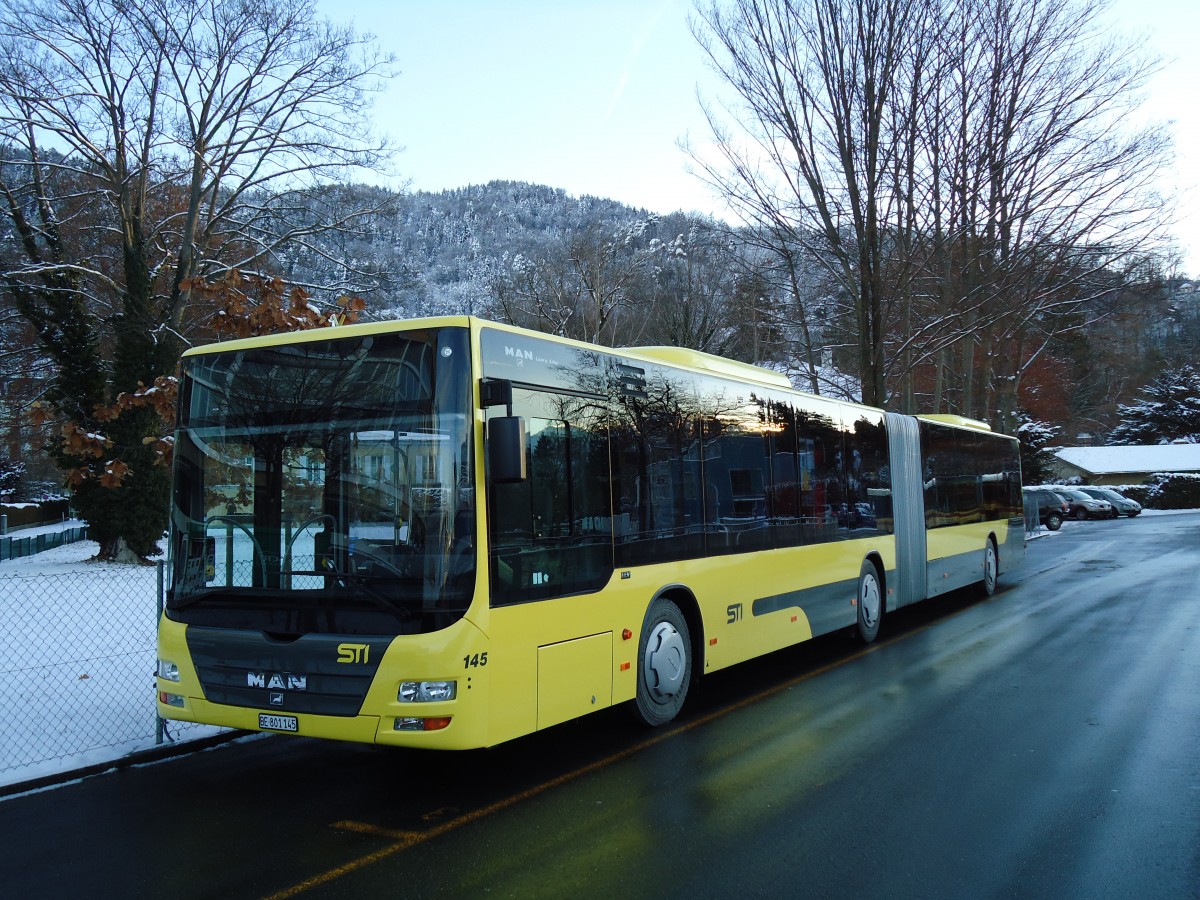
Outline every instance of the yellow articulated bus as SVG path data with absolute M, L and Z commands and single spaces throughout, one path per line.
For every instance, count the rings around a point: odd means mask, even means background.
M 172 491 L 169 587 L 159 629 L 158 710 L 164 718 L 382 744 L 454 749 L 492 745 L 621 703 L 651 726 L 672 721 L 703 674 L 842 628 L 873 641 L 887 611 L 975 582 L 987 591 L 1025 555 L 1018 443 L 969 420 L 901 415 L 794 391 L 779 373 L 679 348 L 601 348 L 466 316 L 359 325 L 235 341 L 188 351 L 183 362 Z

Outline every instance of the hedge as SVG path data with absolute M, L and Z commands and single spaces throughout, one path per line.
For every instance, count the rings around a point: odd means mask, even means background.
M 69 500 L 60 500 L 44 501 L 40 503 L 0 504 L 0 512 L 7 517 L 7 523 L 10 530 L 20 527 L 59 523 L 70 516 Z
M 1150 509 L 1168 510 L 1177 509 L 1200 509 L 1200 474 L 1192 473 L 1155 473 L 1143 484 L 1115 486 L 1112 489 Z

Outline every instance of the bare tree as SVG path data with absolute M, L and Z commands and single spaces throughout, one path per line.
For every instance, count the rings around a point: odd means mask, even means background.
M 336 219 L 313 219 L 312 205 L 299 202 L 326 182 L 385 162 L 387 143 L 372 139 L 365 117 L 371 95 L 392 72 L 392 60 L 376 51 L 372 39 L 319 18 L 312 0 L 12 0 L 0 10 L 0 138 L 10 151 L 5 176 L 6 212 L 20 238 L 21 253 L 9 259 L 5 281 L 41 297 L 47 311 L 51 292 L 75 291 L 89 310 L 112 309 L 111 316 L 80 316 L 98 345 L 111 348 L 107 392 L 129 391 L 174 367 L 187 325 L 190 287 L 196 277 L 211 277 L 234 267 L 270 272 L 273 254 L 316 233 L 355 221 L 370 210 L 340 210 Z M 115 445 L 133 455 L 154 422 L 136 411 L 110 425 Z M 67 230 L 78 253 L 56 257 L 54 247 Z M 139 476 L 150 477 L 145 462 L 133 466 Z
M 583 229 L 562 242 L 526 256 L 520 254 L 492 280 L 491 289 L 496 314 L 505 321 L 563 336 L 611 346 L 639 341 L 646 319 L 634 309 L 638 301 L 650 301 L 652 267 L 656 249 L 643 239 L 648 223 L 639 219 L 613 228 L 597 224 Z
M 847 399 L 861 397 L 861 388 L 856 385 L 847 395 L 845 378 L 832 383 L 826 376 L 832 371 L 835 354 L 844 355 L 847 350 L 857 351 L 857 340 L 849 347 L 841 338 L 838 322 L 852 319 L 839 284 L 806 248 L 795 243 L 788 230 L 777 225 L 761 225 L 738 231 L 739 252 L 732 258 L 740 273 L 734 311 L 739 314 L 739 322 L 748 317 L 757 333 L 762 323 L 778 333 L 781 345 L 786 348 L 779 359 L 805 389 L 815 394 L 832 393 Z M 765 361 L 757 352 L 752 355 L 755 362 Z
M 926 95 L 921 104 L 917 183 L 923 187 L 921 290 L 903 311 L 913 326 L 892 329 L 897 342 L 890 373 L 908 384 L 923 370 L 928 407 L 986 419 L 1009 433 L 1017 426 L 1016 401 L 1022 375 L 1063 332 L 1084 328 L 1115 310 L 1125 284 L 1142 277 L 1166 221 L 1163 204 L 1148 188 L 1166 158 L 1167 143 L 1161 129 L 1131 130 L 1122 122 L 1151 66 L 1132 46 L 1104 39 L 1095 26 L 1101 4 L 1069 1 L 989 0 L 943 4 L 930 47 Z
M 726 355 L 739 352 L 737 337 L 740 324 L 731 313 L 730 303 L 737 290 L 737 271 L 734 238 L 726 228 L 713 222 L 674 215 L 662 220 L 659 231 L 663 238 L 651 241 L 649 249 L 653 256 L 652 291 L 651 302 L 644 311 L 646 320 L 642 339 L 647 343 L 677 346 Z
M 963 366 L 964 375 L 978 368 L 978 378 L 964 386 L 964 413 L 987 419 L 1010 433 L 1017 425 L 1016 398 L 1022 372 L 1055 335 L 1112 311 L 1123 286 L 1144 276 L 1147 256 L 1158 248 L 1167 220 L 1165 204 L 1152 187 L 1169 155 L 1169 140 L 1161 127 L 1133 128 L 1128 125 L 1153 64 L 1134 47 L 1099 31 L 1099 14 L 1107 4 L 1093 0 L 993 0 L 986 4 L 959 4 L 954 16 L 970 23 L 979 47 L 975 82 L 984 88 L 971 128 L 975 163 L 961 166 L 976 187 L 961 205 L 967 211 L 959 231 L 979 252 L 962 255 L 964 282 L 979 297 L 981 317 L 971 337 L 980 354 L 978 366 Z
M 190 278 L 216 275 L 225 269 L 265 267 L 279 248 L 366 216 L 371 208 L 338 209 L 336 218 L 314 220 L 305 198 L 327 181 L 383 164 L 389 147 L 372 137 L 364 115 L 371 95 L 391 73 L 391 59 L 374 49 L 373 38 L 318 18 L 312 0 L 269 0 L 259 3 L 206 0 L 142 0 L 136 3 L 110 3 L 103 0 L 15 0 L 0 19 L 0 32 L 8 60 L 0 85 L 4 124 L 21 129 L 27 144 L 39 141 L 67 151 L 64 163 L 88 175 L 99 200 L 112 206 L 124 261 L 126 290 L 133 305 L 144 305 L 157 286 L 166 298 L 156 317 L 175 329 L 181 324 Z
M 837 279 L 852 304 L 863 402 L 879 404 L 885 399 L 885 291 L 884 276 L 893 190 L 889 175 L 896 171 L 906 129 L 896 126 L 900 109 L 895 96 L 904 78 L 912 36 L 923 31 L 917 21 L 924 5 L 913 0 L 815 0 L 809 4 L 784 0 L 736 0 L 728 5 L 709 5 L 694 30 L 716 69 L 738 97 L 741 132 L 728 132 L 711 107 L 707 112 L 723 158 L 715 164 L 696 158 L 707 179 L 725 195 L 732 207 L 761 229 L 817 256 Z
M 737 0 L 708 7 L 695 31 L 734 93 L 737 130 L 729 130 L 708 110 L 722 158 L 701 165 L 704 177 L 730 200 L 781 259 L 787 247 L 798 247 L 826 265 L 852 304 L 863 400 L 880 404 L 891 395 L 910 409 L 922 394 L 933 406 L 992 420 L 1007 432 L 1016 427 L 1016 399 L 1022 373 L 1063 329 L 1079 328 L 1111 306 L 1104 299 L 1144 270 L 1165 224 L 1164 205 L 1150 190 L 1170 148 L 1161 128 L 1130 129 L 1124 119 L 1152 67 L 1133 45 L 1105 37 L 1098 26 L 1103 0 L 817 0 L 811 5 L 778 0 Z

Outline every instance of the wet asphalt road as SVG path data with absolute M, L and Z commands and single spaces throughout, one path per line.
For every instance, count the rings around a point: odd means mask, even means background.
M 0 802 L 0 892 L 7 897 L 404 897 L 1041 897 L 1054 898 L 1200 898 L 1200 514 L 1074 524 L 1030 546 L 1026 564 L 988 601 L 966 590 L 893 615 L 880 642 L 865 650 L 837 634 L 707 678 L 684 716 L 666 730 L 644 732 L 613 709 L 491 750 L 454 754 L 426 754 L 267 736 Z

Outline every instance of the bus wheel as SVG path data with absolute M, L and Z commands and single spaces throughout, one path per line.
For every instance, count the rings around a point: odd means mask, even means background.
M 879 575 L 875 565 L 869 560 L 864 560 L 858 581 L 857 614 L 857 635 L 862 642 L 871 643 L 878 635 L 883 614 L 883 597 Z
M 998 563 L 996 549 L 990 536 L 986 544 L 983 565 L 983 578 L 982 582 L 984 595 L 990 598 L 995 592 L 998 574 Z
M 664 599 L 658 599 L 650 606 L 641 635 L 639 650 L 637 693 L 634 706 L 635 716 L 649 726 L 658 726 L 670 722 L 682 708 L 688 692 L 692 675 L 690 633 L 685 619 L 676 604 Z

